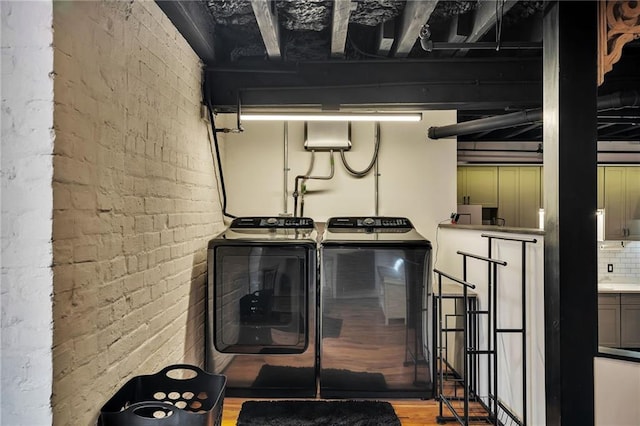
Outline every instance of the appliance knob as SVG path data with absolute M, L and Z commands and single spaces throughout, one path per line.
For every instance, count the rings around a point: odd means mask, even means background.
M 366 218 L 363 220 L 363 224 L 367 226 L 371 226 L 375 224 L 375 220 L 372 218 Z
M 276 225 L 278 223 L 278 219 L 273 217 L 271 217 L 266 220 L 267 224 L 272 225 Z

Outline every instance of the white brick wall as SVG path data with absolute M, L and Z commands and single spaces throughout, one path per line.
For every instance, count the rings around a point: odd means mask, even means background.
M 52 191 L 51 193 L 53 138 L 53 81 L 49 74 L 53 68 L 52 31 L 52 4 L 48 2 L 0 2 L 1 16 L 2 69 L 1 208 L 2 219 L 1 232 L 1 390 L 0 425 L 51 425 L 50 397 L 52 385 L 52 362 L 51 358 L 52 324 L 51 294 L 53 289 L 51 231 Z
M 603 244 L 606 248 L 599 248 L 598 267 L 598 275 L 609 278 L 616 277 L 626 277 L 640 281 L 640 242 L 636 241 L 625 242 L 623 246 L 616 242 L 609 241 Z M 607 270 L 607 264 L 613 264 L 613 272 L 608 274 Z
M 167 365 L 182 362 L 202 365 L 204 334 L 204 287 L 206 267 L 206 242 L 223 227 L 206 124 L 199 119 L 201 64 L 193 51 L 155 3 L 150 1 L 54 2 L 55 128 L 53 242 L 54 278 L 53 414 L 55 424 L 87 425 L 94 421 L 102 404 L 133 376 L 155 372 Z

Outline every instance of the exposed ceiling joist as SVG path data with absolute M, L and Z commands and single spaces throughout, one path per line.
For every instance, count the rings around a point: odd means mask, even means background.
M 205 2 L 200 2 L 190 1 L 186 2 L 178 1 L 157 1 L 156 3 L 185 38 L 198 56 L 206 63 L 215 61 L 214 37 L 215 27 L 215 23 L 208 10 Z
M 428 21 L 437 4 L 437 1 L 427 0 L 422 1 L 407 1 L 401 20 L 399 31 L 394 52 L 394 57 L 407 57 L 414 45 L 419 35 L 420 28 Z
M 477 42 L 488 32 L 495 27 L 497 22 L 518 2 L 514 0 L 488 0 L 479 2 L 479 6 L 474 13 L 474 19 L 472 29 L 470 34 L 465 41 L 469 42 Z M 462 49 L 456 53 L 456 56 L 463 56 L 467 54 L 468 50 Z
M 390 52 L 393 46 L 395 38 L 395 20 L 391 19 L 382 23 L 378 25 L 377 32 L 377 47 L 376 52 L 378 55 L 387 56 Z
M 472 23 L 470 14 L 463 14 L 461 15 L 456 15 L 452 16 L 450 25 L 449 29 L 448 40 L 449 43 L 460 43 L 465 41 L 469 36 L 471 32 Z
M 331 38 L 331 58 L 339 58 L 344 57 L 344 53 L 347 35 L 349 19 L 352 8 L 352 4 L 351 0 L 335 0 L 333 4 L 333 16 L 331 29 L 332 33 Z
M 276 15 L 274 11 L 276 9 L 272 7 L 273 3 L 271 0 L 251 0 L 251 5 L 253 9 L 258 25 L 269 59 L 280 59 L 281 55 L 280 48 L 278 23 Z

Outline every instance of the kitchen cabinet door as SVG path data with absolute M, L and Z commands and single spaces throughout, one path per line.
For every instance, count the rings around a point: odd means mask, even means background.
M 498 194 L 498 217 L 502 218 L 505 222 L 505 226 L 511 226 L 515 227 L 519 226 L 519 200 L 520 198 L 519 193 L 520 189 L 519 180 L 519 167 L 499 167 Z
M 620 296 L 617 294 L 610 294 L 604 295 L 600 294 L 598 297 L 598 345 L 616 348 L 620 346 Z
M 604 172 L 604 166 L 598 166 L 597 169 L 597 209 L 604 209 Z
M 458 168 L 458 202 L 462 204 L 479 204 L 485 207 L 498 207 L 498 168 L 495 166 L 463 166 Z
M 640 220 L 640 167 L 625 167 L 625 223 L 627 238 L 634 239 L 640 239 L 640 235 L 632 235 L 632 221 L 636 220 Z
M 606 166 L 604 172 L 604 196 L 605 218 L 605 239 L 612 240 L 620 240 L 634 238 L 638 239 L 639 235 L 630 235 L 631 221 L 640 219 L 640 168 L 636 167 L 626 167 Z
M 640 294 L 621 294 L 621 322 L 620 343 L 620 347 L 625 348 L 640 348 Z
M 466 204 L 466 195 L 467 197 L 466 190 L 466 168 L 462 167 L 457 167 L 457 204 Z
M 538 213 L 541 206 L 541 167 L 520 167 L 519 174 L 519 187 L 520 187 L 518 204 L 519 206 L 518 216 L 519 222 L 517 226 L 528 228 L 538 228 Z
M 621 167 L 605 167 L 604 175 L 605 183 L 604 203 L 605 207 L 605 239 L 610 240 L 620 240 L 626 238 L 626 226 L 625 218 L 626 214 L 625 205 L 625 194 L 626 190 L 625 186 L 625 168 Z
M 505 226 L 532 228 L 537 228 L 538 224 L 538 211 L 541 206 L 541 168 L 536 166 L 511 167 L 505 166 L 501 166 L 498 171 L 499 175 L 498 188 L 498 216 L 505 219 Z

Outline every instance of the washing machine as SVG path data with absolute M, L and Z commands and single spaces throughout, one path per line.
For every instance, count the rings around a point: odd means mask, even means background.
M 205 350 L 205 369 L 211 373 L 227 375 L 226 395 L 242 397 L 315 397 L 318 365 L 316 340 L 317 244 L 318 233 L 312 219 L 304 217 L 242 217 L 234 219 L 227 230 L 208 243 L 208 277 L 206 297 Z
M 432 319 L 430 310 L 432 294 L 431 275 L 431 243 L 416 231 L 409 219 L 402 217 L 333 217 L 328 220 L 321 241 L 320 335 L 319 344 L 319 391 L 322 398 L 393 398 L 404 397 L 428 399 L 433 397 L 433 384 L 431 366 Z

